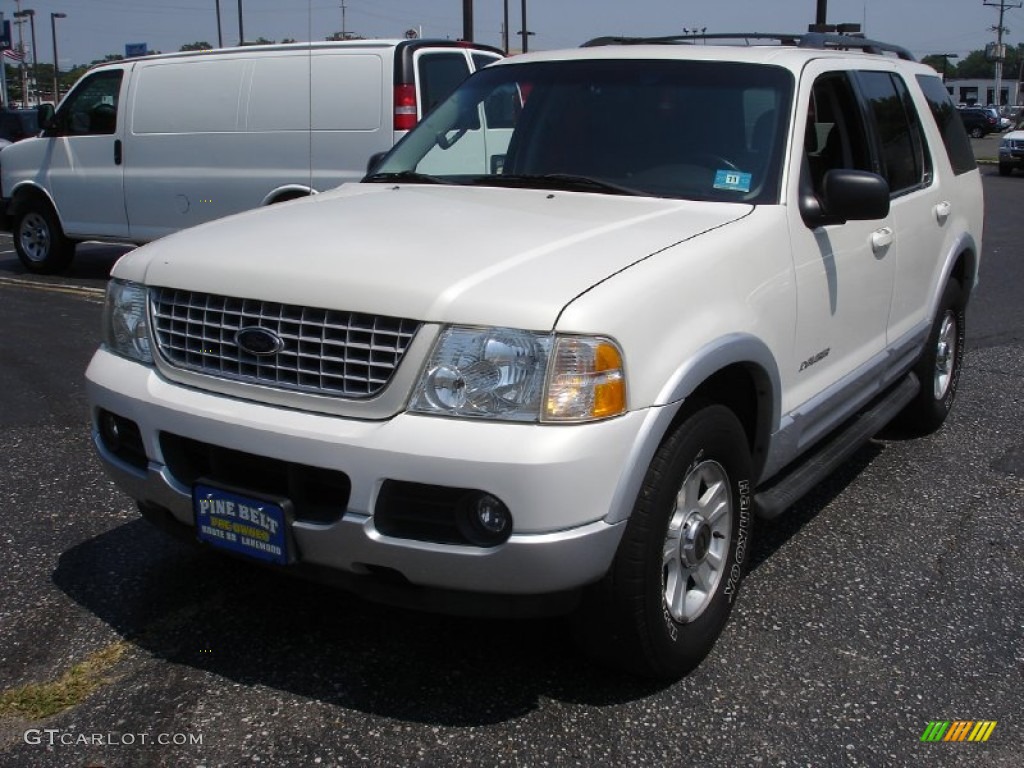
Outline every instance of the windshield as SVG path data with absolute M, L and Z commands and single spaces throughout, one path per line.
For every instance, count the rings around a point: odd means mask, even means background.
M 783 68 L 756 64 L 652 59 L 560 61 L 488 67 L 470 78 L 406 137 L 365 180 L 570 189 L 607 194 L 629 194 L 698 200 L 777 204 L 794 78 Z

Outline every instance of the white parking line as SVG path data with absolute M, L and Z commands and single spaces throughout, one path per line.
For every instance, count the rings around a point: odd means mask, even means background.
M 78 296 L 100 302 L 104 301 L 105 289 L 82 286 L 67 285 L 0 276 L 0 285 L 7 285 L 51 292 Z

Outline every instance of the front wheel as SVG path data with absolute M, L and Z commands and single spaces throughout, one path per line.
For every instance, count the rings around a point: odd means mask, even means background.
M 957 391 L 962 368 L 965 345 L 965 304 L 960 284 L 952 277 L 946 286 L 923 353 L 914 370 L 922 386 L 917 396 L 904 410 L 898 418 L 897 424 L 913 434 L 924 435 L 935 431 L 943 424 L 951 409 Z
M 31 272 L 41 274 L 50 274 L 62 271 L 68 267 L 73 259 L 75 244 L 65 236 L 55 213 L 47 203 L 35 200 L 29 200 L 23 204 L 22 209 L 15 222 L 13 237 L 16 251 L 23 265 Z
M 1000 163 L 998 167 L 998 171 L 1001 176 L 1007 176 L 1011 175 L 1012 171 L 1012 166 L 1004 163 Z
M 984 137 L 984 131 L 979 127 L 975 127 L 970 130 L 970 135 L 972 138 L 979 139 Z
M 651 463 L 610 571 L 603 581 L 591 588 L 576 618 L 580 642 L 600 662 L 648 677 L 677 678 L 696 667 L 712 648 L 731 611 L 750 553 L 752 525 L 751 462 L 745 431 L 733 413 L 721 405 L 708 405 L 686 418 L 662 444 Z

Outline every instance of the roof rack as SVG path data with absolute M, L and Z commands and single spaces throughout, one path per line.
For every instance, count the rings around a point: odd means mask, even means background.
M 759 33 L 725 33 L 691 34 L 656 37 L 640 37 L 608 36 L 595 38 L 584 43 L 581 47 L 593 47 L 609 45 L 672 44 L 692 44 L 700 42 L 724 40 L 744 41 L 748 46 L 753 41 L 775 41 L 781 45 L 801 48 L 827 50 L 861 50 L 867 53 L 882 55 L 890 53 L 903 60 L 916 61 L 912 53 L 906 48 L 865 38 L 860 36 L 845 34 L 833 34 L 817 32 L 799 33 Z

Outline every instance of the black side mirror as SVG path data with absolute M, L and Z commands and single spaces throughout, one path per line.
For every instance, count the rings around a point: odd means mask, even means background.
M 55 109 L 53 105 L 49 103 L 42 103 L 37 108 L 37 116 L 39 128 L 45 130 L 51 127 L 53 123 L 55 114 Z
M 366 175 L 373 174 L 387 153 L 386 151 L 382 151 L 373 154 L 369 159 L 367 165 Z
M 888 215 L 890 206 L 890 190 L 888 184 L 881 176 L 869 172 L 844 169 L 832 169 L 824 175 L 820 196 L 802 195 L 800 207 L 805 224 L 811 228 L 850 221 L 883 219 Z

